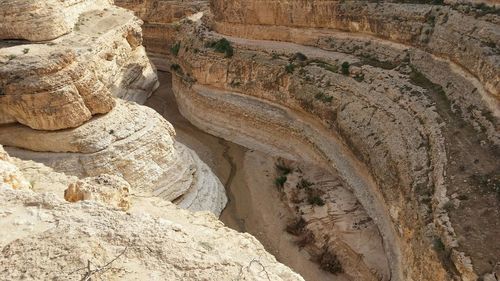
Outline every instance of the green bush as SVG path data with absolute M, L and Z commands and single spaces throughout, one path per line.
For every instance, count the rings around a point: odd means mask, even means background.
M 170 51 L 171 49 L 171 53 L 175 55 L 176 56 L 177 56 L 180 50 L 181 44 L 182 43 L 179 42 L 175 43 L 173 46 L 172 44 Z
M 322 92 L 318 92 L 315 96 L 316 99 L 321 101 L 325 103 L 330 103 L 333 99 L 333 97 L 327 95 Z
M 291 63 L 285 66 L 285 68 L 286 72 L 291 74 L 291 72 L 292 74 L 295 68 L 295 65 Z
M 320 197 L 316 195 L 314 196 L 310 196 L 308 199 L 308 203 L 312 205 L 322 206 L 326 205 L 325 204 L 324 200 Z
M 343 62 L 341 66 L 341 68 L 342 74 L 347 75 L 349 75 L 349 68 L 350 66 L 348 62 Z
M 276 186 L 280 188 L 283 188 L 285 183 L 286 183 L 287 179 L 287 177 L 285 176 L 280 176 L 276 178 L 275 181 Z
M 229 58 L 233 56 L 234 52 L 233 47 L 232 49 L 231 43 L 225 38 L 223 38 L 219 40 L 214 42 L 209 43 L 208 46 L 214 49 L 217 52 L 226 54 L 225 55 L 225 57 Z

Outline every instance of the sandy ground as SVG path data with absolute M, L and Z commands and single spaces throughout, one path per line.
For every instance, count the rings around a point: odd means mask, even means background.
M 294 241 L 294 237 L 284 231 L 291 215 L 280 199 L 280 195 L 274 184 L 274 167 L 275 159 L 263 153 L 248 150 L 243 147 L 203 132 L 195 127 L 180 115 L 171 88 L 171 77 L 169 73 L 159 71 L 160 88 L 146 101 L 145 105 L 155 109 L 173 125 L 177 132 L 177 140 L 196 151 L 202 160 L 209 165 L 226 187 L 226 191 L 229 201 L 221 216 L 221 220 L 228 226 L 242 232 L 247 232 L 253 235 L 281 262 L 289 266 L 309 281 L 324 281 L 328 280 L 341 281 L 348 280 L 344 275 L 333 275 L 321 270 L 317 264 L 309 260 L 309 256 L 305 251 L 301 251 Z

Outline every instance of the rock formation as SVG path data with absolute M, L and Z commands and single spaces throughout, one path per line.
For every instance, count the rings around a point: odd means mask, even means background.
M 275 260 L 256 239 L 247 234 L 240 234 L 223 226 L 210 212 L 191 213 L 180 209 L 171 203 L 158 198 L 134 198 L 127 213 L 107 205 L 107 200 L 72 202 L 63 201 L 62 194 L 53 193 L 50 181 L 39 184 L 38 191 L 47 193 L 36 193 L 30 190 L 15 190 L 12 179 L 21 183 L 23 174 L 19 172 L 16 177 L 0 178 L 0 246 L 2 250 L 0 257 L 0 280 L 23 279 L 30 280 L 53 279 L 79 280 L 90 277 L 111 280 L 177 279 L 184 280 L 303 280 L 300 276 Z M 121 178 L 109 176 L 102 176 L 77 182 L 76 190 L 103 193 L 111 186 L 128 185 Z M 16 168 L 16 164 L 31 165 L 22 161 L 8 157 L 1 147 L 0 174 L 4 175 L 10 168 L 5 169 L 4 162 Z M 41 171 L 42 178 L 48 168 L 39 164 L 37 169 L 31 169 L 30 177 L 37 179 L 37 171 Z M 74 192 L 76 186 L 72 185 L 68 188 Z M 57 177 L 66 177 L 61 173 Z M 75 179 L 68 177 L 70 182 Z
M 461 4 L 451 6 L 357 1 L 224 1 L 212 0 L 210 13 L 201 22 L 185 23 L 181 28 L 180 51 L 173 67 L 173 85 L 181 112 L 195 125 L 209 132 L 248 147 L 307 162 L 324 163 L 328 169 L 335 171 L 354 193 L 381 232 L 393 280 L 449 280 L 453 277 L 471 280 L 490 274 L 498 260 L 500 244 L 491 242 L 499 235 L 497 190 L 499 181 L 499 85 L 498 20 L 493 8 Z M 485 209 L 481 215 L 474 211 L 476 205 Z
M 19 157 L 44 163 L 58 171 L 81 178 L 96 177 L 106 174 L 121 177 L 134 188 L 136 195 L 161 197 L 167 200 L 176 200 L 187 208 L 195 210 L 210 210 L 219 215 L 226 201 L 222 184 L 194 152 L 174 140 L 175 133 L 171 125 L 154 111 L 133 102 L 121 101 L 117 97 L 142 103 L 158 85 L 156 73 L 148 58 L 142 45 L 141 21 L 130 11 L 110 5 L 107 1 L 88 1 L 66 2 L 70 16 L 65 17 L 63 8 L 56 12 L 52 2 L 37 4 L 36 0 L 28 6 L 34 8 L 33 17 L 54 17 L 53 30 L 42 38 L 28 36 L 27 31 L 14 22 L 6 22 L 2 27 L 3 39 L 53 40 L 40 43 L 28 44 L 18 41 L 5 41 L 0 44 L 0 120 L 4 124 L 0 132 L 0 143 L 9 146 L 7 150 Z M 16 1 L 6 1 L 4 10 L 14 15 L 21 5 Z M 86 196 L 81 186 L 72 199 Z M 31 19 L 29 24 L 36 24 L 36 19 Z M 117 203 L 123 207 L 128 204 Z
M 116 0 L 114 4 L 131 10 L 144 21 L 143 29 L 144 37 L 144 44 L 147 50 L 149 56 L 159 70 L 170 71 L 170 61 L 175 57 L 178 52 L 178 41 L 180 26 L 182 21 L 189 21 L 188 17 L 192 16 L 202 11 L 206 11 L 209 5 L 208 1 L 204 0 L 174 1 L 166 0 L 141 0 L 137 1 L 125 0 Z

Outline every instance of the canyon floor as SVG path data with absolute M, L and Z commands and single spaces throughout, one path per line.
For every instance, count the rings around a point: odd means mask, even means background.
M 224 184 L 228 198 L 228 203 L 221 215 L 221 220 L 227 226 L 241 232 L 248 232 L 257 238 L 280 262 L 285 263 L 308 280 L 327 281 L 325 280 L 345 281 L 350 280 L 343 274 L 334 275 L 320 269 L 317 263 L 309 260 L 310 256 L 306 251 L 300 249 L 295 241 L 295 237 L 284 231 L 289 223 L 293 218 L 291 213 L 282 201 L 281 196 L 274 182 L 276 173 L 275 169 L 276 157 L 260 152 L 248 149 L 233 143 L 206 133 L 195 127 L 180 114 L 171 86 L 171 73 L 158 71 L 160 86 L 144 104 L 154 109 L 158 112 L 173 125 L 177 133 L 176 139 L 195 151 L 200 157 L 214 172 Z

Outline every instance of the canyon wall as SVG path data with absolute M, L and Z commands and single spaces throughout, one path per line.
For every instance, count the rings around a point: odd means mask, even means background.
M 173 86 L 182 114 L 203 130 L 251 148 L 290 158 L 321 163 L 336 171 L 352 190 L 379 227 L 389 261 L 393 280 L 476 280 L 480 275 L 488 279 L 497 262 L 500 245 L 492 243 L 500 230 L 495 218 L 500 210 L 497 199 L 499 142 L 498 56 L 495 51 L 497 15 L 488 14 L 475 18 L 448 6 L 326 1 L 214 1 L 211 5 L 214 16 L 208 15 L 200 22 L 186 23 L 181 27 L 180 50 L 173 68 Z M 460 19 L 470 21 L 471 30 L 461 28 Z M 480 216 L 475 210 L 478 205 L 483 209 Z
M 147 50 L 149 56 L 157 68 L 164 71 L 170 71 L 170 62 L 176 51 L 176 45 L 181 20 L 186 20 L 186 18 L 200 12 L 208 10 L 209 3 L 205 0 L 174 1 L 168 0 L 141 0 L 137 1 L 125 0 L 115 0 L 115 4 L 119 6 L 134 11 L 136 15 L 144 21 L 143 29 L 144 37 L 144 44 Z

